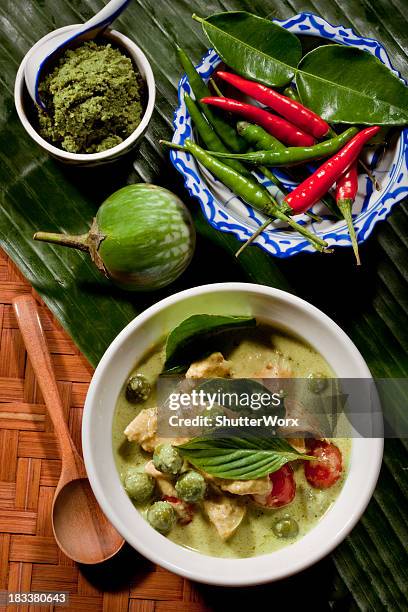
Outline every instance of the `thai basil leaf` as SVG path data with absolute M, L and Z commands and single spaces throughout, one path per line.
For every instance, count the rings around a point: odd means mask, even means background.
M 301 459 L 313 460 L 313 457 L 299 453 L 283 439 L 275 438 L 264 438 L 248 437 L 244 438 L 232 437 L 226 438 L 203 437 L 195 438 L 184 444 L 177 447 L 184 458 L 197 468 L 213 476 L 227 479 L 244 480 L 259 478 L 278 470 L 290 461 Z
M 353 47 L 338 45 L 326 45 L 309 52 L 300 62 L 296 76 L 296 83 L 302 103 L 329 122 L 372 125 L 404 125 L 408 123 L 408 89 L 379 59 L 367 52 Z
M 184 370 L 194 358 L 201 356 L 205 353 L 205 342 L 209 337 L 221 332 L 232 329 L 255 327 L 257 322 L 253 317 L 247 316 L 229 316 L 200 314 L 190 316 L 169 333 L 166 343 L 166 359 L 164 368 L 164 372 L 179 372 Z
M 301 58 L 301 43 L 296 36 L 268 19 L 264 19 L 243 11 L 218 13 L 200 21 L 211 44 L 226 64 L 240 75 L 272 86 L 281 87 L 289 83 L 293 78 L 296 67 Z

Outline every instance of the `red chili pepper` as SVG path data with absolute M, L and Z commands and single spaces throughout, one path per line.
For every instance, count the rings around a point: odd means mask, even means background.
M 259 107 L 228 98 L 224 97 L 204 97 L 201 102 L 215 106 L 227 111 L 241 115 L 252 122 L 262 126 L 266 130 L 282 142 L 288 145 L 297 146 L 312 146 L 315 142 L 314 138 L 287 121 Z
M 357 193 L 358 187 L 358 182 L 357 163 L 353 163 L 347 172 L 340 176 L 336 184 L 336 201 L 350 200 L 354 202 Z
M 328 192 L 331 187 L 350 167 L 357 159 L 364 144 L 372 138 L 381 128 L 377 126 L 373 126 L 364 129 L 351 139 L 341 150 L 320 166 L 313 174 L 300 184 L 290 193 L 285 196 L 284 200 L 292 209 L 295 214 L 304 213 Z
M 218 71 L 216 75 L 249 96 L 269 107 L 290 121 L 296 126 L 305 132 L 319 139 L 327 135 L 331 127 L 322 118 L 299 102 L 281 94 L 266 86 L 256 82 L 245 79 L 237 75 L 228 72 Z
M 358 183 L 357 160 L 350 167 L 348 171 L 342 175 L 341 175 L 336 184 L 336 202 L 346 221 L 357 263 L 357 265 L 361 265 L 359 254 L 357 238 L 353 224 L 352 213 L 352 208 L 358 189 Z

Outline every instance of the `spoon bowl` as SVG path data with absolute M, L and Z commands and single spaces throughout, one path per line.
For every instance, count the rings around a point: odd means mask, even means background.
M 64 411 L 50 357 L 34 298 L 28 294 L 13 299 L 13 306 L 24 342 L 54 428 L 61 452 L 62 466 L 60 478 L 54 496 L 52 512 L 52 523 L 55 539 L 61 550 L 74 561 L 85 564 L 98 564 L 110 558 L 124 545 L 124 540 L 104 516 L 96 500 L 87 478 L 84 464 L 73 443 L 64 416 Z
M 81 478 L 66 482 L 59 486 L 55 495 L 52 510 L 52 519 L 54 535 L 60 549 L 70 558 L 79 563 L 86 564 L 93 564 L 100 561 L 104 561 L 115 555 L 124 544 L 124 540 L 108 521 L 98 505 L 87 478 Z

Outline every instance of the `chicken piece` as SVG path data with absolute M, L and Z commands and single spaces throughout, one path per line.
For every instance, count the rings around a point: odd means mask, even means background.
M 156 469 L 153 463 L 153 461 L 149 461 L 145 466 L 144 470 L 148 474 L 153 477 L 156 481 L 157 486 L 162 496 L 177 497 L 177 493 L 171 478 Z
M 159 437 L 157 434 L 158 422 L 157 407 L 150 408 L 143 409 L 131 422 L 125 429 L 124 434 L 128 439 L 130 441 L 135 441 L 146 451 L 152 453 L 157 445 L 162 444 L 180 445 L 192 439 L 188 437 L 170 438 Z
M 270 493 L 271 487 L 268 475 L 260 478 L 249 480 L 233 480 L 220 478 L 209 475 L 205 472 L 201 472 L 204 478 L 220 490 L 228 492 L 237 495 L 262 494 Z
M 216 479 L 215 484 L 221 488 L 222 490 L 236 495 L 263 494 L 270 492 L 271 488 L 271 484 L 268 475 L 264 477 L 251 480 L 233 480 Z M 222 483 L 217 482 L 221 480 Z
M 214 352 L 206 358 L 192 363 L 186 373 L 186 378 L 193 378 L 197 379 L 202 378 L 210 378 L 214 377 L 223 378 L 229 378 L 231 375 L 231 368 L 229 362 L 224 359 L 223 355 L 219 352 Z
M 246 512 L 246 506 L 232 498 L 222 495 L 210 500 L 209 499 L 203 501 L 203 507 L 210 521 L 216 529 L 219 535 L 223 540 L 227 540 L 236 530 L 238 528 L 244 517 Z
M 124 434 L 128 440 L 137 442 L 142 448 L 144 450 L 148 452 L 153 452 L 158 442 L 157 433 L 157 408 L 155 407 L 144 409 L 133 419 L 125 429 Z

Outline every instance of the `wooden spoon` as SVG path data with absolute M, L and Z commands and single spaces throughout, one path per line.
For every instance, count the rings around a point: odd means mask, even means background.
M 13 304 L 17 319 L 25 344 L 27 352 L 34 370 L 59 443 L 62 462 L 62 468 L 59 481 L 55 492 L 52 509 L 52 521 L 54 536 L 59 547 L 68 557 L 79 563 L 92 564 L 103 562 L 113 556 L 124 545 L 124 540 L 106 519 L 95 498 L 87 478 L 84 464 L 73 443 L 64 416 L 64 412 L 44 334 L 41 325 L 35 300 L 32 296 L 24 295 L 14 298 Z

